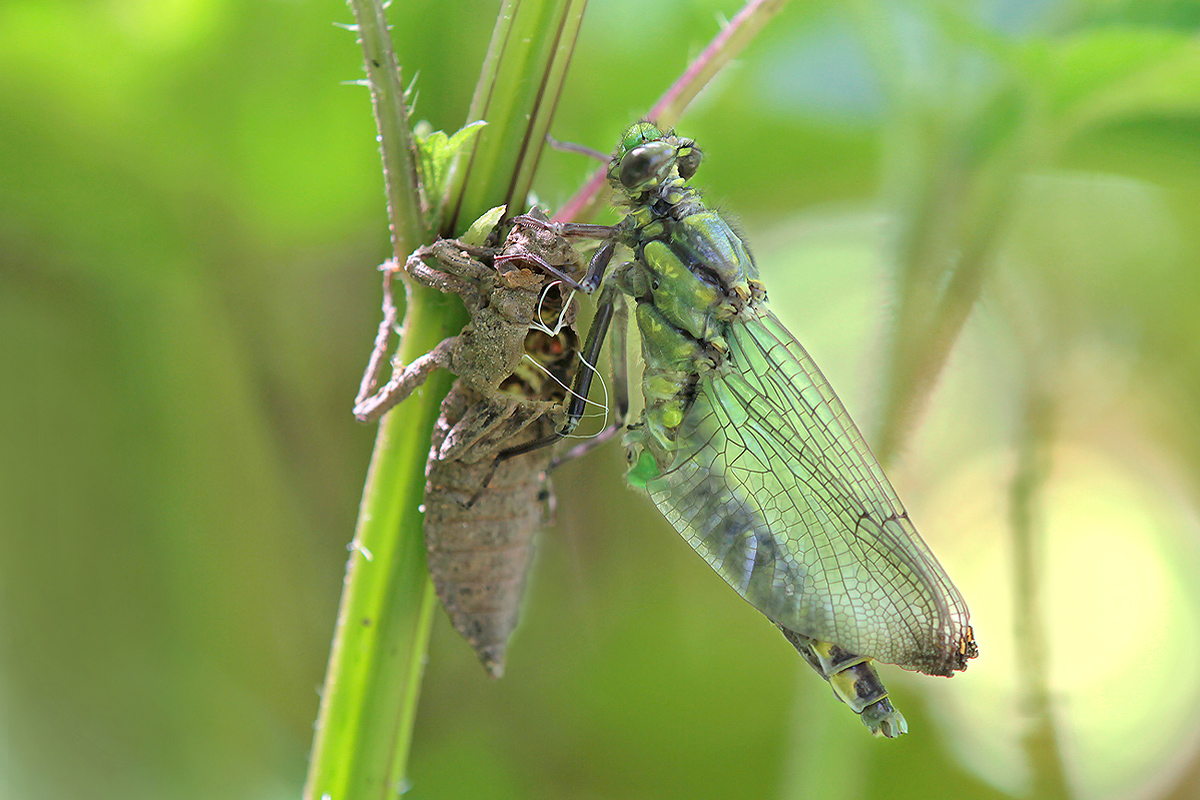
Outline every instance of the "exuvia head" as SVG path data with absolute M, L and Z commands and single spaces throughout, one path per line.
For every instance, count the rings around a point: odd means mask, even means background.
M 675 136 L 673 131 L 663 132 L 653 123 L 644 121 L 633 124 L 625 133 L 609 166 L 608 177 L 612 183 L 626 193 L 634 195 L 654 190 L 666 184 L 686 182 L 696 173 L 702 158 L 702 153 L 693 140 Z

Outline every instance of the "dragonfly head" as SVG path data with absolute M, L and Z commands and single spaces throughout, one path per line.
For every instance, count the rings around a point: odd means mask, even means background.
M 638 122 L 627 130 L 610 164 L 607 177 L 618 189 L 631 196 L 658 190 L 662 187 L 684 183 L 696 173 L 702 159 L 702 153 L 692 140 L 676 136 L 673 131 L 663 132 L 651 122 Z

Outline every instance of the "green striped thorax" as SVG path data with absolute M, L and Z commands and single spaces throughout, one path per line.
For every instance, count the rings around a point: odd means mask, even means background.
M 649 122 L 639 122 L 627 130 L 608 168 L 608 180 L 629 212 L 618 228 L 617 238 L 633 251 L 634 260 L 616 270 L 613 279 L 621 290 L 637 300 L 636 320 L 643 339 L 643 355 L 647 365 L 642 386 L 646 401 L 645 430 L 631 432 L 630 441 L 648 446 L 659 469 L 666 469 L 674 455 L 676 431 L 695 398 L 695 383 L 708 371 L 722 367 L 727 349 L 723 334 L 730 319 L 749 317 L 766 296 L 750 251 L 725 221 L 703 203 L 698 191 L 686 184 L 699 167 L 703 155 L 693 140 L 665 133 Z M 633 457 L 644 465 L 631 474 L 631 480 L 645 473 L 650 464 L 639 454 Z

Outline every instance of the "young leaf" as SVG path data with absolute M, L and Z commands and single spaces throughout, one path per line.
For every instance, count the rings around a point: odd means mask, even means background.
M 421 178 L 422 196 L 431 207 L 427 208 L 427 224 L 430 229 L 437 229 L 444 202 L 440 200 L 435 209 L 428 198 L 445 198 L 449 172 L 456 156 L 472 145 L 486 122 L 478 119 L 449 136 L 442 131 L 434 131 L 425 135 L 415 129 L 413 140 L 416 151 L 418 168 Z

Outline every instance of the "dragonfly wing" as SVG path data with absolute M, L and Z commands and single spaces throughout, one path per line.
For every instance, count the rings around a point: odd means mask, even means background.
M 675 458 L 666 470 L 646 483 L 647 491 L 667 519 L 730 585 L 774 622 L 803 635 L 836 644 L 852 652 L 930 674 L 949 675 L 975 653 L 965 602 L 919 535 L 857 427 L 807 352 L 772 314 L 762 309 L 731 323 L 725 337 L 730 350 L 725 365 L 701 377 L 695 399 L 677 433 Z

